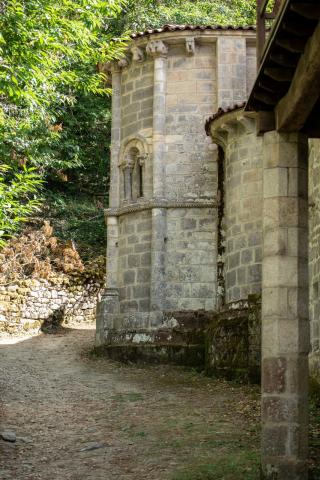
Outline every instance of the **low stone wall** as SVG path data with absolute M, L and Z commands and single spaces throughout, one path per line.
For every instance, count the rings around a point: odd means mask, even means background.
M 220 312 L 216 313 L 206 333 L 206 344 L 205 367 L 207 375 L 220 376 L 230 379 L 234 379 L 249 380 L 255 382 L 259 382 L 260 378 L 261 357 L 261 306 L 260 297 L 252 295 L 246 300 L 230 303 L 223 308 Z
M 118 324 L 116 317 L 113 321 L 115 328 L 109 328 L 104 331 L 103 342 L 98 343 L 97 349 L 105 354 L 110 358 L 126 362 L 130 361 L 134 362 L 151 363 L 169 363 L 203 368 L 205 356 L 205 332 L 215 313 L 213 312 L 202 310 L 196 311 L 175 311 L 163 313 L 161 326 L 157 323 L 156 328 L 127 328 L 127 330 L 118 327 L 122 319 L 120 316 Z M 98 307 L 98 318 L 101 313 L 101 301 Z
M 74 277 L 65 275 L 61 275 L 47 280 L 38 280 L 34 279 L 20 280 L 8 285 L 0 285 L 0 332 L 19 333 L 38 330 L 42 327 L 49 327 L 53 324 L 58 326 L 64 323 L 95 322 L 97 298 L 102 285 L 95 279 L 90 279 L 79 276 Z

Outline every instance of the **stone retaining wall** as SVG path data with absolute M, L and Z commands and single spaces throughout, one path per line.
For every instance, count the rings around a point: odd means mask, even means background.
M 214 315 L 208 328 L 206 334 L 206 342 L 205 365 L 206 373 L 210 375 L 219 376 L 229 379 L 237 379 L 256 382 L 260 381 L 261 355 L 261 301 L 260 296 L 250 295 L 247 301 L 243 301 L 233 302 L 227 305 L 219 312 Z
M 17 281 L 8 285 L 0 285 L 0 332 L 16 333 L 39 330 L 43 325 L 84 322 L 94 322 L 95 318 L 97 298 L 101 287 L 99 283 L 93 279 L 73 278 L 62 275 L 49 280 L 40 280 L 30 279 Z

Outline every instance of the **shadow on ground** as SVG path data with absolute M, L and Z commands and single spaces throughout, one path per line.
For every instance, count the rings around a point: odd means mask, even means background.
M 1 430 L 15 430 L 17 437 L 16 443 L 0 442 L 1 480 L 116 480 L 211 480 L 256 480 L 259 476 L 259 396 L 256 388 L 236 385 L 207 378 L 189 369 L 166 366 L 144 366 L 124 365 L 88 354 L 93 346 L 94 330 L 88 326 L 75 329 L 59 327 L 58 334 L 52 335 L 43 334 L 30 338 L 4 338 L 0 340 L 1 372 Z

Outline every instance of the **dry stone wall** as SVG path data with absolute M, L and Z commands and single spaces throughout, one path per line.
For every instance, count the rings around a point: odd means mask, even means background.
M 101 285 L 95 280 L 88 280 L 82 281 L 81 278 L 73 279 L 65 275 L 61 275 L 47 280 L 43 279 L 39 280 L 33 279 L 20 280 L 8 285 L 4 285 L 0 286 L 0 332 L 6 332 L 12 334 L 33 331 L 37 331 L 44 325 L 49 326 L 53 323 L 56 325 L 64 323 L 94 322 L 95 318 L 97 300 Z

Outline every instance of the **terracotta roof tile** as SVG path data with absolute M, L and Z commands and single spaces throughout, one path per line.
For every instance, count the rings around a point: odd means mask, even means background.
M 207 30 L 234 30 L 251 31 L 255 31 L 255 26 L 233 26 L 229 25 L 225 26 L 217 25 L 186 25 L 168 24 L 159 28 L 155 28 L 147 29 L 146 31 L 138 32 L 131 34 L 131 38 L 135 39 L 141 37 L 159 33 L 167 32 L 182 31 L 193 31 L 198 30 L 202 31 Z
M 239 110 L 244 108 L 246 104 L 246 102 L 242 102 L 241 104 L 236 104 L 232 106 L 224 108 L 219 107 L 218 111 L 207 119 L 205 125 L 205 130 L 208 136 L 210 136 L 210 126 L 212 122 L 218 118 L 222 117 L 223 115 L 234 111 Z

